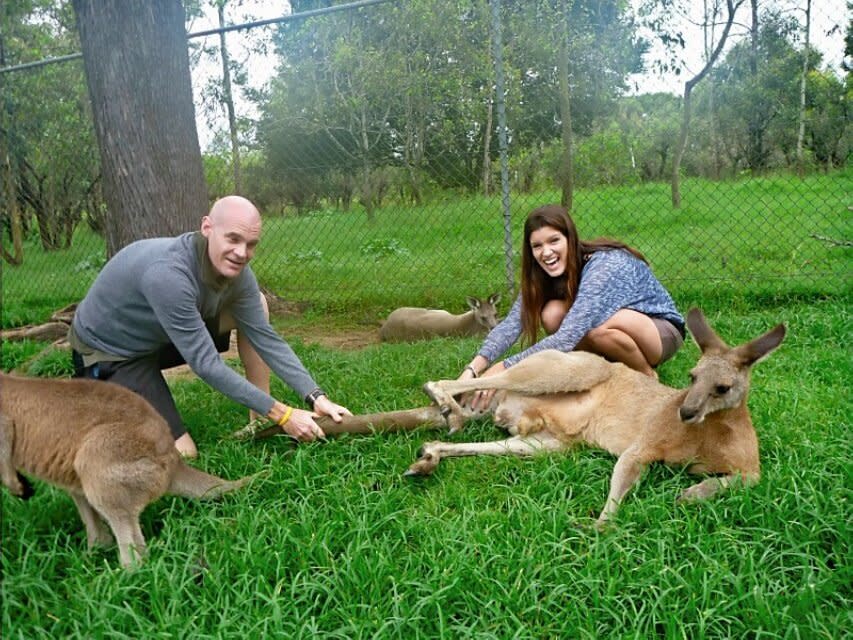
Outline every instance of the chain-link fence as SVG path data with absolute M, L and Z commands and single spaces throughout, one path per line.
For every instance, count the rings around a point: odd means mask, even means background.
M 613 236 L 643 251 L 662 281 L 678 295 L 719 288 L 787 290 L 802 286 L 818 292 L 849 292 L 851 232 L 849 77 L 843 71 L 844 2 L 756 2 L 752 19 L 745 4 L 717 60 L 692 90 L 690 121 L 683 157 L 676 161 L 685 101 L 675 93 L 653 92 L 656 75 L 637 73 L 640 59 L 667 61 L 667 52 L 650 45 L 655 41 L 686 39 L 679 87 L 699 74 L 725 31 L 725 3 L 703 3 L 718 13 L 696 17 L 696 3 L 685 3 L 687 15 L 670 15 L 651 32 L 640 23 L 650 15 L 615 2 L 453 3 L 419 0 L 387 3 L 287 22 L 270 31 L 275 69 L 255 103 L 252 126 L 242 123 L 239 178 L 231 171 L 233 156 L 225 135 L 215 137 L 205 161 L 213 197 L 238 189 L 258 203 L 264 215 L 264 236 L 253 265 L 262 285 L 286 300 L 329 310 L 364 310 L 368 315 L 400 305 L 434 305 L 462 311 L 464 296 L 501 292 L 509 301 L 517 278 L 521 226 L 528 211 L 544 203 L 568 201 L 582 237 Z M 104 245 L 97 233 L 96 202 L 52 223 L 34 217 L 33 204 L 22 195 L 18 201 L 31 221 L 21 266 L 3 268 L 4 325 L 42 319 L 50 310 L 81 298 L 103 263 Z M 261 71 L 246 58 L 232 61 L 244 83 Z M 45 241 L 45 228 L 54 228 L 55 246 Z

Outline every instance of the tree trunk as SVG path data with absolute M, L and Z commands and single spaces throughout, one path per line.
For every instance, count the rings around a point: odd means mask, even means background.
M 179 0 L 72 0 L 77 20 L 102 169 L 102 190 L 107 209 L 105 232 L 109 257 L 130 242 L 147 237 L 175 235 L 196 228 L 207 209 L 208 197 L 195 121 L 183 7 Z
M 22 245 L 23 229 L 18 192 L 15 176 L 13 171 L 11 150 L 12 128 L 12 122 L 6 122 L 7 109 L 1 109 L 0 114 L 0 134 L 3 142 L 0 148 L 3 164 L 3 179 L 5 190 L 5 198 L 8 203 L 9 227 L 9 233 L 12 244 L 12 252 L 8 251 L 0 237 L 0 254 L 5 261 L 12 265 L 20 265 L 23 261 L 23 249 Z M 0 66 L 6 67 L 4 39 L 2 31 L 0 31 Z M 0 82 L 0 90 L 5 86 L 5 77 Z M 0 227 L 0 235 L 4 232 Z
M 237 126 L 232 91 L 229 56 L 226 44 L 225 32 L 219 33 L 221 58 L 223 71 L 223 101 L 226 107 L 228 117 L 232 156 L 232 166 L 234 181 L 234 191 L 238 194 L 242 194 L 241 166 Z M 219 24 L 220 29 L 225 27 L 224 8 L 225 0 L 220 0 L 217 7 Z
M 680 167 L 686 146 L 691 115 L 691 94 L 694 87 L 706 76 L 721 53 L 730 31 L 736 11 L 743 0 L 734 3 L 734 0 L 726 0 L 728 13 L 727 20 L 719 41 L 711 54 L 702 70 L 694 77 L 685 83 L 683 102 L 683 113 L 681 129 L 673 157 L 673 169 L 671 179 L 671 196 L 673 208 L 678 209 L 681 204 L 680 179 Z
M 360 134 L 362 158 L 362 203 L 365 209 L 368 222 L 372 224 L 375 220 L 375 216 L 374 212 L 376 206 L 374 185 L 371 184 L 372 164 L 369 158 L 369 154 L 370 146 L 366 113 L 363 106 L 359 115 Z
M 747 115 L 747 166 L 755 172 L 763 170 L 766 166 L 768 152 L 764 145 L 767 113 L 761 108 L 753 108 Z M 751 12 L 750 38 L 749 69 L 752 83 L 756 84 L 758 80 L 759 50 L 759 34 L 760 28 L 759 21 L 758 0 L 750 0 Z
M 804 172 L 804 159 L 803 149 L 805 130 L 806 96 L 806 84 L 808 72 L 810 33 L 811 0 L 806 0 L 805 19 L 805 41 L 804 46 L 802 71 L 800 87 L 799 118 L 799 122 L 796 151 L 798 175 L 803 178 Z
M 721 174 L 721 161 L 717 128 L 716 101 L 715 91 L 717 86 L 712 82 L 708 89 L 709 141 L 711 147 L 712 159 L 711 178 L 719 181 Z M 706 22 L 703 29 L 704 41 L 704 52 L 706 59 L 710 58 L 715 40 L 715 29 L 717 22 L 718 0 L 713 0 L 713 7 L 711 11 L 712 19 Z M 704 0 L 704 16 L 709 16 L 708 0 Z
M 571 213 L 573 205 L 573 143 L 571 109 L 570 101 L 571 93 L 569 80 L 568 40 L 569 24 L 569 7 L 563 6 L 564 23 L 560 35 L 560 44 L 558 56 L 559 103 L 561 122 L 562 151 L 559 168 L 559 179 L 561 191 L 561 204 Z
M 0 251 L 4 260 L 10 264 L 16 266 L 23 263 L 23 230 L 22 219 L 15 178 L 13 171 L 8 145 L 4 145 L 3 156 L 4 156 L 3 169 L 5 188 L 5 197 L 8 203 L 10 231 L 12 246 L 11 252 L 6 249 L 5 244 L 0 244 Z
M 493 123 L 493 113 L 494 101 L 490 92 L 487 104 L 487 113 L 483 144 L 483 166 L 482 177 L 483 195 L 488 198 L 492 191 L 490 146 L 491 142 Z

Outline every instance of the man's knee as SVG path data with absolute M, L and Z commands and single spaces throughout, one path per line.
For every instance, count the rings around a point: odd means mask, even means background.
M 175 441 L 175 447 L 182 456 L 186 458 L 196 458 L 198 454 L 197 448 L 192 438 L 189 433 L 185 432 L 182 436 L 178 437 Z
M 219 332 L 223 334 L 237 329 L 236 321 L 229 310 L 225 309 L 220 313 L 219 322 Z M 266 298 L 264 294 L 260 292 L 260 300 L 265 319 L 269 322 L 269 306 Z

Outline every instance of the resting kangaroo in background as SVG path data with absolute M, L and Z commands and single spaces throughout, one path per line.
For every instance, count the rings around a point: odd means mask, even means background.
M 126 568 L 145 555 L 146 547 L 139 521 L 140 514 L 147 505 L 166 493 L 195 498 L 211 498 L 243 486 L 250 478 L 229 482 L 195 469 L 184 463 L 176 449 L 167 423 L 145 399 L 123 387 L 103 381 L 24 378 L 0 373 L 0 472 L 3 482 L 13 494 L 25 499 L 32 495 L 32 488 L 18 470 L 53 484 L 69 492 L 77 506 L 87 532 L 88 546 L 110 544 L 111 538 L 100 517 L 107 522 L 118 544 L 120 561 Z
M 687 317 L 687 325 L 703 354 L 691 373 L 691 385 L 685 390 L 672 389 L 620 363 L 611 363 L 588 352 L 539 351 L 498 375 L 476 379 L 429 382 L 425 387 L 454 431 L 473 413 L 459 406 L 453 396 L 480 389 L 498 389 L 489 408 L 496 423 L 507 428 L 512 437 L 501 442 L 473 443 L 430 442 L 423 446 L 421 457 L 406 471 L 407 475 L 429 475 L 444 457 L 475 455 L 527 455 L 542 451 L 559 451 L 584 442 L 619 456 L 611 478 L 609 496 L 596 524 L 601 528 L 615 513 L 621 501 L 649 463 L 660 461 L 671 465 L 686 464 L 690 473 L 717 474 L 686 489 L 679 499 L 689 501 L 710 497 L 738 480 L 748 485 L 758 481 L 760 472 L 758 443 L 746 403 L 751 366 L 776 348 L 785 336 L 784 324 L 741 346 L 730 348 L 711 329 L 700 310 L 692 308 Z
M 455 316 L 444 310 L 408 307 L 398 308 L 391 313 L 380 328 L 380 339 L 389 342 L 401 342 L 433 337 L 469 336 L 482 335 L 495 326 L 498 320 L 496 306 L 500 299 L 500 295 L 496 293 L 484 300 L 474 297 L 467 297 L 469 311 Z

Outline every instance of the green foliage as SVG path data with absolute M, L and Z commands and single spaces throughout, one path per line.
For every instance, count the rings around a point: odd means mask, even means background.
M 103 239 L 85 226 L 79 226 L 70 247 L 48 252 L 44 251 L 36 241 L 26 241 L 24 250 L 26 258 L 23 265 L 15 267 L 4 265 L 2 276 L 2 307 L 0 311 L 0 326 L 6 328 L 47 321 L 53 312 L 71 303 L 82 299 L 98 272 L 98 265 L 103 263 L 106 254 Z
M 802 52 L 796 50 L 792 42 L 798 27 L 795 19 L 772 9 L 762 14 L 755 40 L 747 38 L 734 45 L 722 62 L 710 75 L 711 84 L 696 92 L 706 96 L 709 91 L 714 91 L 713 112 L 708 116 L 714 119 L 721 138 L 725 141 L 736 168 L 759 172 L 792 164 L 792 154 L 796 144 L 799 102 L 799 88 L 802 64 Z M 820 55 L 814 52 L 809 58 L 810 68 L 816 67 L 820 61 Z M 838 120 L 837 125 L 843 129 L 844 123 Z
M 71 377 L 74 372 L 74 369 L 69 350 L 60 349 L 47 349 L 38 354 L 35 358 L 28 360 L 26 364 L 26 374 L 38 377 Z
M 107 262 L 105 253 L 100 252 L 89 256 L 75 265 L 73 269 L 76 272 L 92 270 L 96 272 L 100 271 Z
M 589 188 L 605 185 L 628 185 L 638 180 L 636 168 L 632 164 L 632 158 L 627 148 L 622 134 L 615 123 L 605 130 L 599 131 L 579 141 L 576 148 L 574 166 L 576 186 Z
M 527 459 L 490 457 L 445 460 L 432 478 L 414 481 L 401 477 L 423 441 L 449 438 L 443 431 L 344 437 L 298 446 L 283 438 L 254 443 L 235 443 L 225 437 L 246 420 L 245 411 L 197 380 L 173 382 L 177 403 L 202 451 L 198 466 L 226 477 L 262 473 L 250 488 L 212 503 L 166 497 L 146 508 L 141 521 L 151 552 L 146 564 L 129 574 L 119 568 L 115 547 L 86 553 L 85 533 L 70 497 L 39 482 L 33 499 L 24 503 L 2 492 L 0 534 L 3 574 L 1 635 L 5 638 L 178 637 L 217 638 L 512 638 L 785 637 L 834 638 L 849 625 L 850 597 L 849 480 L 850 438 L 849 359 L 839 357 L 848 342 L 850 297 L 809 293 L 766 298 L 735 290 L 731 296 L 699 292 L 695 298 L 727 341 L 743 341 L 783 320 L 790 330 L 780 349 L 755 369 L 749 402 L 761 445 L 762 480 L 756 487 L 731 490 L 701 505 L 675 505 L 675 497 L 694 481 L 684 471 L 654 465 L 625 500 L 612 529 L 600 535 L 589 526 L 605 499 L 614 458 L 591 448 Z M 412 407 L 427 401 L 419 389 L 424 380 L 456 375 L 479 345 L 479 341 L 439 339 L 407 345 L 377 345 L 349 353 L 293 342 L 297 353 L 335 399 L 359 412 Z M 659 371 L 664 382 L 682 387 L 698 352 L 690 343 Z M 493 440 L 504 435 L 488 421 L 470 426 L 451 440 Z M 276 380 L 273 392 L 287 402 L 300 400 Z
M 424 204 L 442 190 L 452 189 L 471 194 L 493 188 L 500 180 L 492 52 L 492 18 L 487 4 L 419 0 L 383 8 L 381 20 L 369 21 L 338 15 L 282 26 L 275 38 L 281 64 L 268 92 L 259 101 L 258 141 L 265 159 L 248 180 L 250 193 L 272 206 L 306 212 L 334 205 L 346 210 L 355 202 L 369 215 L 396 200 Z M 575 186 L 628 185 L 641 181 L 670 181 L 673 151 L 682 121 L 681 98 L 669 94 L 627 95 L 629 75 L 641 71 L 649 43 L 638 36 L 638 23 L 656 11 L 671 12 L 671 3 L 645 3 L 633 12 L 627 2 L 504 2 L 502 17 L 505 108 L 510 137 L 509 158 L 511 187 L 525 194 L 554 187 L 562 149 L 557 56 L 561 39 L 568 41 Z M 681 165 L 685 176 L 730 177 L 796 166 L 800 76 L 804 53 L 798 15 L 762 7 L 754 47 L 750 35 L 735 37 L 723 60 L 696 89 L 687 150 Z M 820 53 L 809 50 L 805 150 L 809 169 L 841 167 L 849 158 L 849 119 L 845 86 L 832 70 L 820 71 Z M 661 38 L 674 44 L 681 37 L 661 21 L 652 24 Z
M 361 247 L 361 253 L 367 256 L 378 257 L 395 255 L 405 257 L 411 255 L 411 251 L 402 245 L 395 239 L 383 240 L 370 241 Z
M 15 198 L 23 216 L 23 234 L 36 230 L 42 246 L 50 250 L 68 247 L 77 224 L 85 220 L 96 229 L 100 228 L 102 212 L 99 185 L 99 158 L 96 146 L 88 96 L 81 61 L 47 66 L 36 71 L 0 74 L 0 147 L 8 150 L 9 166 L 0 165 L 1 176 L 10 171 L 9 181 L 4 181 L 0 196 L 0 221 L 4 230 L 9 224 L 10 198 Z M 80 47 L 70 2 L 38 1 L 3 3 L 1 21 L 0 48 L 7 66 L 80 51 Z
M 737 181 L 684 180 L 682 210 L 673 210 L 665 183 L 577 190 L 574 216 L 582 237 L 611 236 L 642 250 L 665 285 L 677 296 L 711 288 L 716 291 L 788 292 L 819 283 L 823 293 L 844 291 L 850 251 L 842 245 L 853 237 L 850 216 L 843 216 L 853 184 L 853 173 L 847 171 L 797 178 L 783 175 Z M 396 306 L 418 306 L 454 309 L 469 295 L 485 295 L 501 289 L 507 309 L 513 298 L 507 291 L 501 198 L 495 198 L 459 197 L 432 206 L 387 206 L 377 210 L 372 223 L 356 208 L 348 212 L 330 208 L 303 216 L 265 214 L 263 237 L 251 266 L 262 284 L 289 302 L 304 303 L 318 311 L 342 313 L 360 321 L 374 322 Z M 22 267 L 5 267 L 2 282 L 2 327 L 46 321 L 54 310 L 81 299 L 96 275 L 95 269 L 75 270 L 74 265 L 95 264 L 104 241 L 87 229 L 78 229 L 72 248 L 48 254 L 28 245 L 29 257 Z M 512 195 L 510 227 L 513 267 L 517 270 L 521 226 L 530 208 L 559 200 L 559 194 L 548 191 Z
M 0 342 L 0 367 L 4 371 L 10 371 L 16 369 L 30 360 L 41 352 L 46 346 L 46 344 L 34 341 L 26 340 L 21 341 L 4 341 Z

